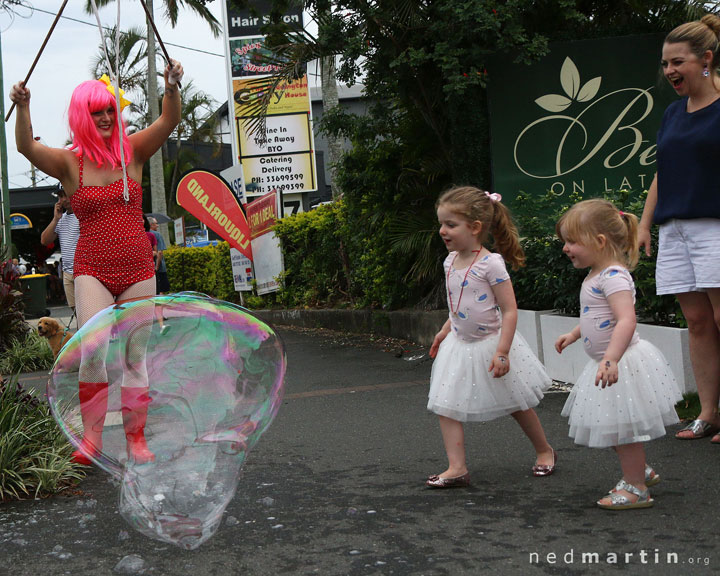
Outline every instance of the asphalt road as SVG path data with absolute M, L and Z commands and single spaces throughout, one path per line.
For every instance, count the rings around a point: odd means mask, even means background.
M 409 360 L 423 351 L 409 348 L 398 358 L 398 343 L 361 336 L 348 337 L 324 331 L 281 330 L 289 356 L 285 398 L 277 418 L 246 461 L 239 488 L 216 535 L 197 549 L 189 551 L 149 539 L 132 530 L 117 513 L 118 489 L 104 472 L 94 470 L 73 493 L 43 500 L 0 504 L 0 576 L 145 574 L 163 576 L 308 575 L 600 574 L 697 575 L 720 573 L 718 514 L 720 447 L 703 440 L 683 443 L 668 436 L 647 445 L 649 458 L 663 479 L 653 490 L 655 508 L 614 513 L 597 509 L 593 503 L 620 478 L 619 466 L 613 451 L 576 447 L 567 437 L 567 421 L 559 415 L 567 393 L 548 393 L 537 411 L 559 456 L 558 471 L 548 478 L 531 477 L 534 452 L 512 418 L 468 425 L 465 432 L 473 486 L 467 489 L 433 491 L 424 488 L 424 478 L 445 468 L 445 458 L 436 418 L 425 409 L 431 363 L 425 359 Z M 26 385 L 42 386 L 41 374 L 23 377 Z

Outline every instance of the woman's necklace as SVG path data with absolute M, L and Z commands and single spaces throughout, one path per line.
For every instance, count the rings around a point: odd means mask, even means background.
M 455 261 L 459 253 L 456 253 L 448 269 L 446 277 L 446 286 L 451 313 L 457 316 L 459 310 L 464 288 L 467 283 L 467 278 L 481 251 L 482 250 L 473 250 L 475 256 L 471 264 L 467 269 L 462 283 L 458 300 L 457 307 L 453 310 L 453 305 L 452 296 L 449 285 L 449 277 Z

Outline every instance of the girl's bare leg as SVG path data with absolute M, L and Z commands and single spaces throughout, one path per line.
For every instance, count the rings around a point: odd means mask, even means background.
M 439 475 L 443 478 L 453 478 L 464 475 L 468 472 L 466 461 L 463 424 L 456 420 L 439 415 L 439 421 L 444 444 L 449 464 L 448 469 Z
M 643 443 L 633 443 L 618 446 L 614 448 L 619 458 L 623 475 L 623 479 L 628 483 L 643 491 L 647 489 L 645 482 L 645 471 L 646 461 Z M 615 493 L 623 495 L 631 502 L 636 502 L 639 497 L 624 490 L 621 490 Z M 610 496 L 607 496 L 599 501 L 600 504 L 611 504 Z
M 516 411 L 510 415 L 515 419 L 531 442 L 536 451 L 537 457 L 536 464 L 551 466 L 554 464 L 554 453 L 552 448 L 547 441 L 543 428 L 535 411 L 532 408 L 524 411 Z

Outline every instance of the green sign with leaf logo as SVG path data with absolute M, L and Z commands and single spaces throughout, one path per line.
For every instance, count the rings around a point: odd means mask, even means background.
M 489 94 L 494 190 L 511 199 L 519 192 L 543 194 L 549 191 L 560 197 L 576 191 L 590 197 L 618 189 L 642 190 L 648 188 L 655 173 L 655 155 L 656 137 L 665 108 L 677 97 L 661 73 L 660 63 L 663 35 L 644 35 L 552 44 L 548 55 L 532 65 L 514 64 L 511 57 L 496 57 L 489 66 Z

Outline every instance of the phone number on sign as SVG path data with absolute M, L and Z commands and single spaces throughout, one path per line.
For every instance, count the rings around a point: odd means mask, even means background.
M 304 183 L 295 183 L 293 184 L 285 184 L 274 187 L 279 191 L 285 191 L 302 190 L 306 187 Z
M 304 174 L 295 174 L 288 174 L 276 175 L 268 176 L 268 182 L 277 182 L 299 180 L 304 180 Z

